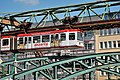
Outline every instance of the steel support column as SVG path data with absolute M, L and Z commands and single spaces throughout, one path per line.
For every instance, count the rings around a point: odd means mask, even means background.
M 38 80 L 38 72 L 34 72 L 34 80 Z
M 108 80 L 111 80 L 110 73 L 108 71 Z M 110 70 L 109 66 L 108 69 L 109 70 Z
M 89 80 L 94 80 L 94 71 L 93 71 L 89 73 Z M 92 67 L 94 64 L 93 59 L 89 59 L 89 64 L 91 65 L 88 65 Z
M 58 76 L 58 72 L 57 74 L 58 70 L 57 68 L 59 67 L 55 66 L 54 66 L 54 79 L 57 80 Z
M 73 63 L 73 70 L 72 68 L 73 72 L 76 72 L 75 60 Z
M 8 74 L 11 74 L 11 67 L 12 66 L 8 65 Z
M 26 62 L 24 62 L 24 69 L 26 69 Z M 26 75 L 24 75 L 24 80 L 26 79 Z
M 5 69 L 3 65 L 2 68 L 2 75 L 5 75 Z
M 17 66 L 17 53 L 14 53 L 14 64 L 15 66 L 13 66 L 12 73 L 13 75 L 13 73 L 16 74 L 17 74 L 17 67 L 14 67 Z M 17 80 L 17 79 L 13 77 L 13 80 Z
M 17 66 L 17 53 L 15 53 L 14 56 L 14 65 Z M 14 72 L 15 70 L 15 74 L 17 74 L 17 68 L 15 66 L 14 70 L 15 68 Z

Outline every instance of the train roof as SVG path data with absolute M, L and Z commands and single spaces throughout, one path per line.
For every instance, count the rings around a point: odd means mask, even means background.
M 1 36 L 1 38 L 10 38 L 12 36 Z
M 40 35 L 51 34 L 58 33 L 71 32 L 84 32 L 82 30 L 78 29 L 66 29 L 64 30 L 58 30 L 46 32 L 38 32 L 26 34 L 19 34 L 16 36 L 20 37 L 25 36 L 29 36 Z

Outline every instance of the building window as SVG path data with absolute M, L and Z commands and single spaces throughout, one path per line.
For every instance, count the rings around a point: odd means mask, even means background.
M 100 76 L 106 76 L 106 72 L 100 71 Z
M 88 48 L 87 49 L 88 45 L 87 43 L 84 44 L 85 46 L 86 51 Z
M 107 35 L 107 31 L 108 30 L 104 29 L 104 35 Z
M 100 30 L 100 36 L 104 35 L 103 34 L 103 30 Z
M 104 42 L 104 48 L 107 48 L 107 42 Z
M 120 41 L 117 41 L 118 45 L 119 48 L 120 46 Z
M 111 32 L 113 35 L 117 33 L 117 28 L 113 28 L 112 27 Z
M 108 31 L 108 35 L 111 35 L 111 29 L 109 27 Z
M 88 49 L 92 49 L 92 43 L 91 43 L 89 44 L 88 45 Z
M 108 41 L 108 44 L 109 48 L 112 48 L 112 42 L 110 41 Z
M 118 28 L 114 28 L 115 33 L 113 34 L 118 34 Z
M 113 41 L 113 47 L 116 48 L 116 41 Z
M 94 33 L 91 31 L 87 31 L 89 32 L 85 32 L 85 39 L 91 39 L 93 37 Z
M 100 42 L 100 49 L 103 49 L 103 42 Z
M 93 43 L 89 43 L 85 42 L 85 49 L 88 50 L 92 49 Z
M 117 28 L 117 33 L 120 34 L 120 28 Z

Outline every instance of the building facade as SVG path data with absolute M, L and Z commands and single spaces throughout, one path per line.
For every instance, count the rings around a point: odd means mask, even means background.
M 104 53 L 109 52 L 120 52 L 120 28 L 111 28 L 109 29 L 97 30 L 95 34 L 96 43 L 95 41 L 96 47 L 96 53 L 102 53 L 106 52 Z M 108 74 L 105 72 L 97 71 L 97 80 L 108 80 Z M 119 77 L 112 74 L 111 73 L 110 78 L 113 80 L 119 80 L 120 78 Z M 118 67 L 116 68 L 117 72 L 120 72 L 120 68 Z M 120 56 L 114 56 L 118 59 L 120 59 Z

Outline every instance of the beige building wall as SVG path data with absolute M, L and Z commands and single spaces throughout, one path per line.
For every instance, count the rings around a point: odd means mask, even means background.
M 120 41 L 120 34 L 108 35 L 108 34 L 104 36 L 103 34 L 101 37 L 100 32 L 100 30 L 96 30 L 95 33 L 96 31 L 95 36 L 96 43 L 95 41 L 96 50 L 96 53 L 100 53 L 109 52 L 119 52 L 120 51 L 120 47 L 118 47 L 118 42 L 117 41 L 119 41 Z M 96 71 L 97 75 L 95 76 L 97 76 L 97 80 L 108 80 L 108 78 L 107 74 L 103 75 L 102 76 L 100 71 Z M 112 42 L 112 48 L 105 48 L 104 49 L 104 44 L 102 49 L 100 47 L 100 42 L 103 42 L 103 45 L 105 41 L 106 43 L 107 41 L 107 45 L 108 45 L 108 41 L 111 41 Z M 120 78 L 120 77 L 112 75 L 110 76 L 112 80 L 119 80 Z M 116 45 L 116 47 L 113 47 L 114 46 L 113 41 L 116 41 Z M 107 31 L 108 31 L 108 30 L 107 29 Z M 107 47 L 108 47 L 109 46 L 107 46 Z
M 101 36 L 100 35 L 100 31 L 98 29 L 96 32 L 96 37 L 95 35 L 96 41 L 96 53 L 110 52 L 119 52 L 120 51 L 120 47 L 118 47 L 118 45 L 117 41 L 120 41 L 120 34 L 111 35 Z M 114 48 L 110 48 L 100 49 L 100 42 L 108 42 L 109 41 L 116 41 L 116 47 Z M 113 44 L 112 45 L 113 47 Z

